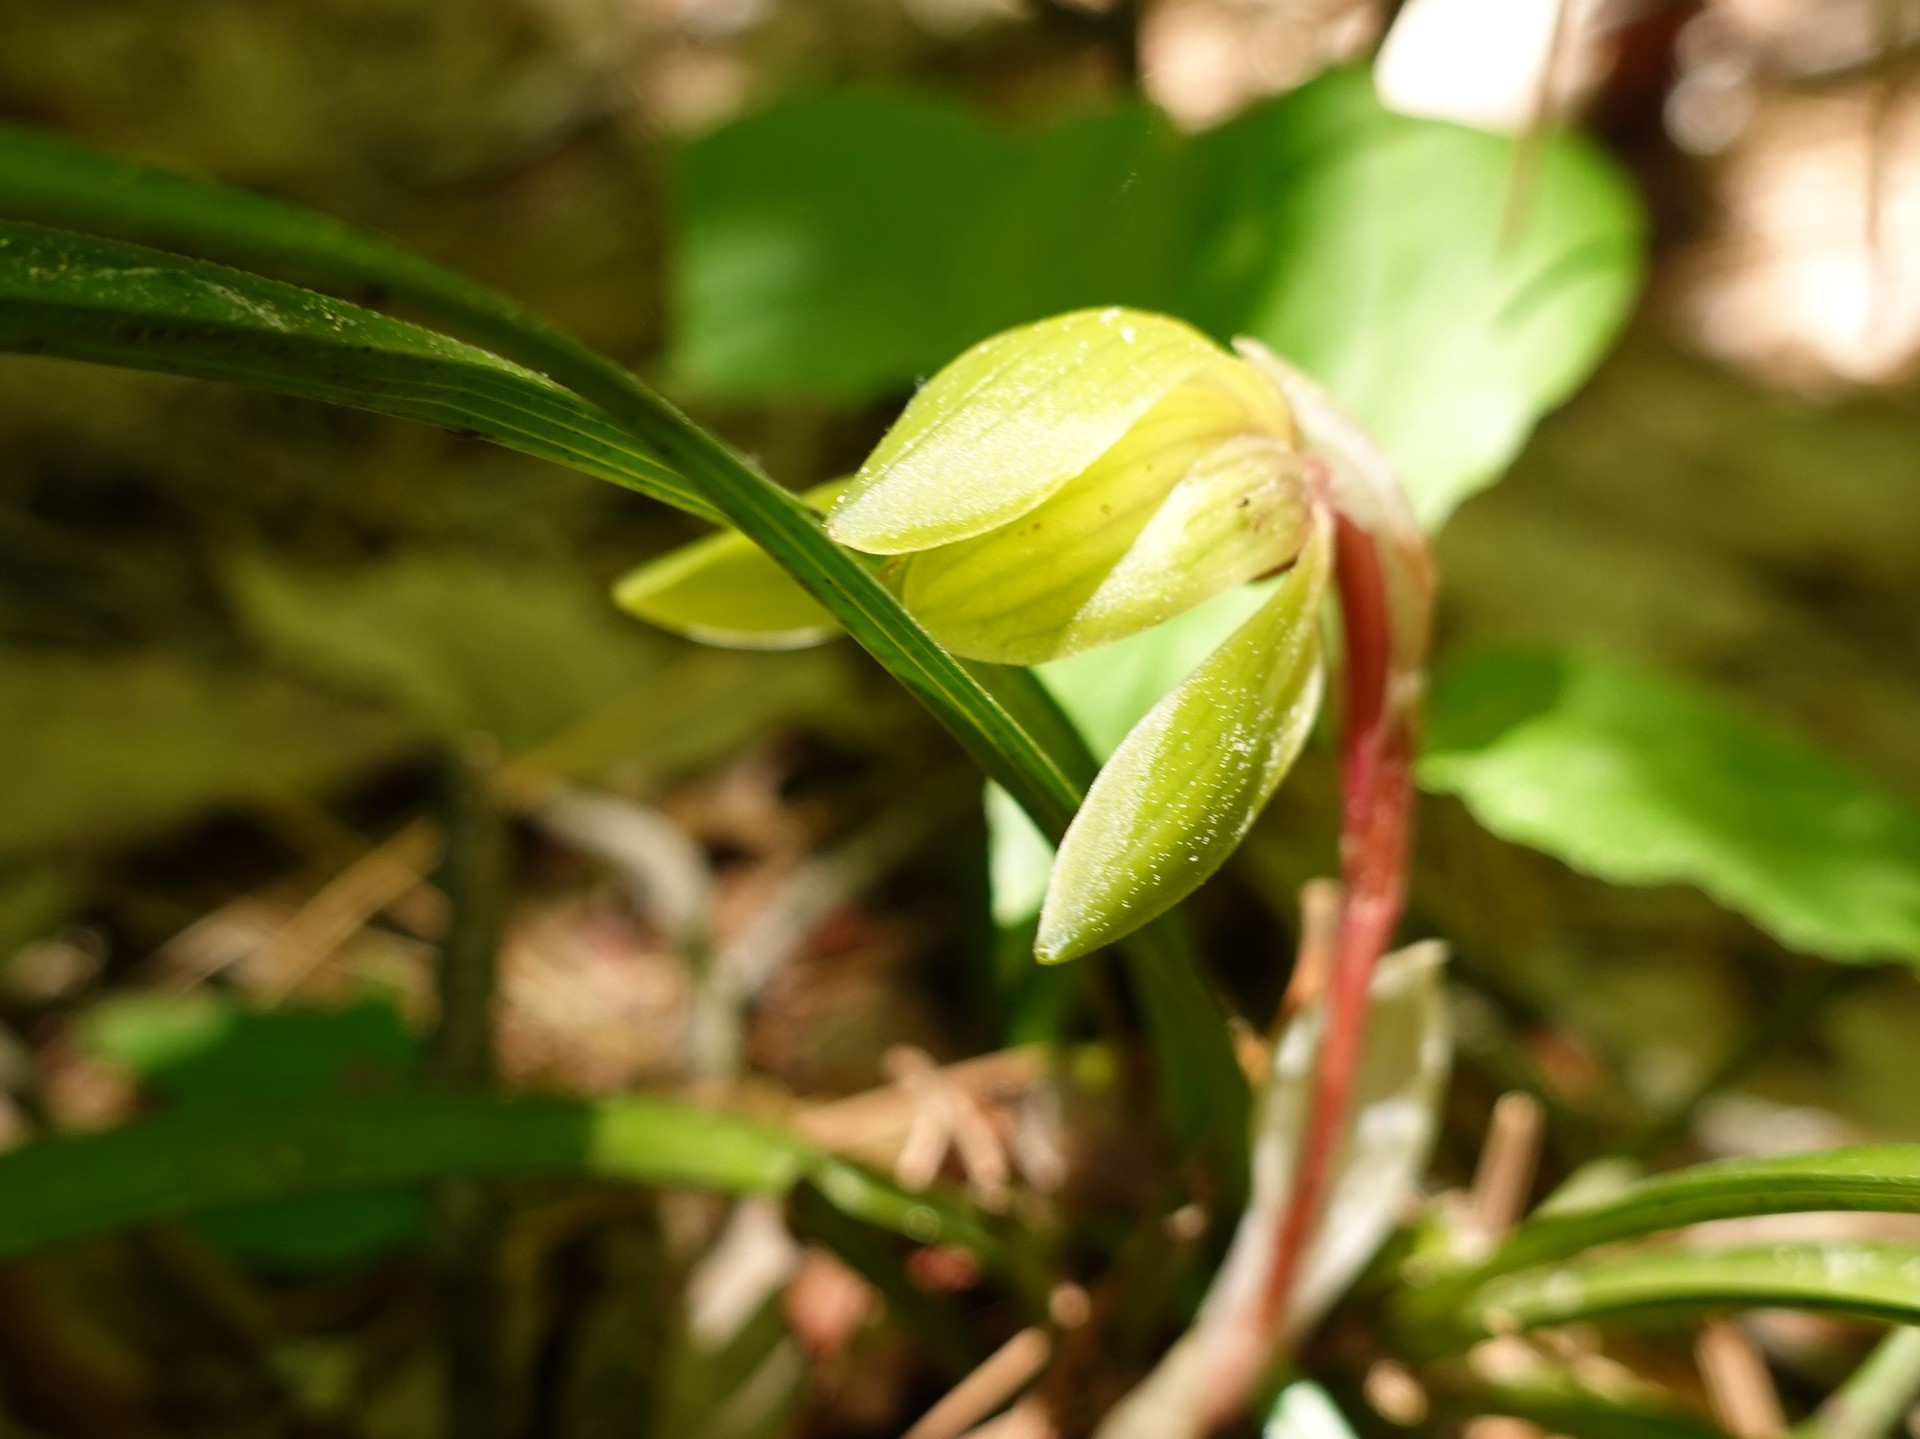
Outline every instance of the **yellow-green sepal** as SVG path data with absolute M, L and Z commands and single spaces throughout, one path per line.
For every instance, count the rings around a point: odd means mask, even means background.
M 803 648 L 837 637 L 842 631 L 839 622 L 761 548 L 736 531 L 725 530 L 680 547 L 629 571 L 614 584 L 613 599 L 621 610 L 675 634 L 704 643 L 733 648 L 776 650 Z M 823 508 L 849 482 L 843 478 L 805 492 L 808 503 Z
M 1311 729 L 1324 686 L 1319 615 L 1331 565 L 1328 527 L 1319 524 L 1293 569 L 1280 580 L 1263 606 L 1134 727 L 1100 772 L 1059 847 L 1041 914 L 1035 954 L 1046 963 L 1075 958 L 1123 937 L 1177 904 L 1220 867 L 1247 832 L 1299 753 Z
M 904 562 L 900 593 L 907 606 L 946 647 L 969 658 L 1024 666 L 1075 654 L 1140 632 L 1291 561 L 1303 541 L 1308 505 L 1301 458 L 1284 434 L 1216 380 L 1240 368 L 1238 361 L 1225 360 L 1177 387 L 1074 481 L 1013 524 L 980 536 L 911 556 Z
M 922 387 L 843 493 L 827 522 L 830 535 L 854 549 L 877 554 L 907 554 L 979 535 L 1028 513 L 1106 452 L 1166 393 L 1223 352 L 1197 330 L 1164 316 L 1112 307 L 1071 313 L 998 333 L 960 356 Z

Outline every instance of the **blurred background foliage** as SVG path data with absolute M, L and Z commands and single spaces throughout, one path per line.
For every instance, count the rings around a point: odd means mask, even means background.
M 1224 336 L 1252 333 L 1329 381 L 1400 461 L 1437 542 L 1444 581 L 1432 746 L 1410 931 L 1452 944 L 1463 1049 L 1439 1176 L 1470 1169 L 1491 1099 L 1523 1087 L 1547 1102 L 1552 1174 L 1600 1152 L 1745 1154 L 1843 1139 L 1920 1139 L 1920 100 L 1909 83 L 1920 12 L 1867 0 L 1572 3 L 1544 84 L 1525 50 L 1548 6 L 1369 0 L 10 0 L 0 9 L 0 115 L 181 170 L 281 194 L 378 229 L 499 287 L 641 370 L 796 488 L 854 467 L 916 381 L 996 327 L 1087 302 L 1164 307 Z M 0 1126 L 8 1140 L 217 1102 L 224 1091 L 291 1095 L 393 1084 L 412 1064 L 444 924 L 436 793 L 448 754 L 479 761 L 517 809 L 496 1018 L 508 1085 L 591 1095 L 656 1085 L 729 1084 L 778 1111 L 897 1078 L 889 1046 L 913 1045 L 942 1060 L 1078 1030 L 988 917 L 988 834 L 958 752 L 850 648 L 745 656 L 690 647 L 623 619 L 605 599 L 623 570 L 696 528 L 621 491 L 473 441 L 223 386 L 0 357 Z M 229 1215 L 12 1270 L 0 1280 L 0 1394 L 30 1432 L 420 1434 L 434 1429 L 418 1194 L 340 1197 Z M 632 1415 L 665 1415 L 655 1433 L 894 1433 L 943 1383 L 932 1326 L 913 1340 L 845 1320 L 846 1271 L 752 1227 L 779 1222 L 685 1197 L 516 1192 L 506 1266 L 522 1300 L 504 1341 L 527 1434 L 636 1433 Z M 1197 915 L 1223 985 L 1263 1028 L 1281 992 L 1299 884 L 1329 871 L 1332 766 L 1311 754 Z M 1140 1206 L 1144 1137 L 1089 1093 L 1051 1094 L 1027 1177 L 1073 1160 L 1075 1213 Z M 1826 1322 L 1761 1327 L 1788 1384 L 1829 1382 L 1858 1336 Z M 717 1336 L 701 1363 L 667 1364 L 660 1287 L 698 1270 Z M 1384 107 L 1355 70 L 1394 22 L 1375 75 L 1392 108 L 1525 132 L 1517 145 Z M 890 1302 L 966 1293 L 971 1281 L 928 1258 Z M 1167 1319 L 1142 1317 L 1113 1387 L 1150 1359 Z M 1588 141 L 1533 130 L 1542 100 L 1580 120 Z

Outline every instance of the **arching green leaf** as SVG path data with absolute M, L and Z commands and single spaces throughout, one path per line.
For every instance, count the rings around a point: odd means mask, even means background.
M 1614 883 L 1691 883 L 1749 917 L 1788 944 L 1831 959 L 1920 962 L 1920 812 L 1825 755 L 1677 682 L 1594 658 L 1496 654 L 1444 669 L 1435 684 L 1419 778 L 1426 788 L 1459 795 L 1487 828 Z
M 1569 1258 L 1588 1250 L 1711 1221 L 1810 1211 L 1920 1212 L 1920 1145 L 1884 1145 L 1730 1160 L 1695 1166 L 1605 1191 L 1590 1200 L 1575 1193 L 1563 1201 L 1551 1200 L 1515 1230 L 1490 1257 L 1461 1269 L 1435 1275 L 1424 1258 L 1410 1268 L 1398 1303 L 1409 1333 L 1433 1332 L 1471 1301 L 1472 1295 L 1506 1275 Z
M 698 515 L 718 513 L 690 485 L 599 412 L 563 387 L 486 351 L 351 304 L 261 277 L 124 243 L 0 220 L 0 348 L 227 380 L 420 421 L 464 432 L 607 479 Z
M 687 482 L 678 502 L 693 513 L 734 523 L 800 581 L 895 678 L 953 732 L 970 756 L 1051 835 L 1064 832 L 1092 767 L 1083 745 L 1039 682 L 1022 670 L 969 670 L 917 626 L 860 559 L 829 543 L 812 512 L 624 370 L 510 300 L 365 232 L 277 201 L 140 167 L 11 129 L 0 133 L 0 213 L 46 218 L 273 269 L 339 289 L 381 293 L 413 306 L 558 381 L 608 416 L 616 434 Z M 1184 971 L 1178 935 L 1158 928 L 1141 933 L 1126 956 L 1141 990 L 1155 997 L 1148 1014 L 1175 1128 L 1187 1142 L 1208 1141 L 1223 1150 L 1222 1177 L 1231 1185 L 1240 1169 L 1241 1123 L 1222 1116 L 1244 1115 L 1247 1091 L 1221 1026 L 1219 1006 L 1196 975 Z M 14 325 L 0 334 L 13 348 L 200 374 L 191 343 L 176 359 L 167 325 L 145 326 L 136 307 L 120 316 L 114 344 L 76 343 L 61 307 L 31 313 L 8 306 Z M 258 385 L 276 373 L 223 353 L 217 377 Z M 111 310 L 81 317 L 80 339 L 116 324 Z M 124 268 L 181 263 L 135 248 Z M 354 403 L 306 377 L 297 393 Z M 572 453 L 559 443 L 549 457 Z
M 966 1218 L 929 1196 L 908 1195 L 783 1133 L 730 1114 L 632 1095 L 599 1101 L 521 1100 L 451 1093 L 403 1092 L 377 1096 L 331 1097 L 323 1101 L 245 1100 L 195 1106 L 104 1133 L 32 1143 L 0 1156 L 0 1259 L 12 1259 L 50 1246 L 246 1203 L 401 1184 L 456 1175 L 542 1175 L 709 1188 L 732 1193 L 783 1193 L 805 1179 L 848 1215 L 928 1241 L 940 1237 L 972 1247 L 991 1248 L 983 1233 Z
M 1920 1246 L 1835 1240 L 1768 1244 L 1716 1250 L 1658 1246 L 1618 1256 L 1521 1273 L 1489 1285 L 1461 1318 L 1461 1342 L 1491 1334 L 1664 1309 L 1795 1308 L 1903 1323 L 1920 1321 Z

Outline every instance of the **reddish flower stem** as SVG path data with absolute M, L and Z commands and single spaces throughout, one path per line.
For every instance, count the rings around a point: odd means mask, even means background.
M 1341 853 L 1344 896 L 1306 1124 L 1258 1315 L 1259 1333 L 1272 1334 L 1280 1324 L 1304 1254 L 1324 1208 L 1362 1054 L 1372 974 L 1391 938 L 1403 905 L 1411 828 L 1411 769 L 1419 664 L 1425 640 L 1428 575 L 1424 548 L 1412 537 L 1376 534 L 1343 513 L 1337 517 L 1335 559 L 1345 645 Z

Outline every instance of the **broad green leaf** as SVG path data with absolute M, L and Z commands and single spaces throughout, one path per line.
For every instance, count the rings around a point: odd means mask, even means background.
M 419 1046 L 391 1004 L 368 1000 L 342 1009 L 248 1013 L 210 992 L 130 993 L 110 997 L 84 1015 L 79 1037 L 89 1051 L 132 1072 L 168 1103 L 189 1108 L 223 1104 L 238 1096 L 300 1102 L 351 1086 L 360 1091 L 400 1080 L 416 1067 Z M 233 1208 L 196 1221 L 205 1237 L 243 1258 L 285 1271 L 316 1272 L 368 1261 L 416 1240 L 424 1233 L 428 1214 L 424 1194 L 405 1188 L 276 1200 Z
M 757 1122 L 661 1099 L 632 1096 L 597 1101 L 525 1100 L 436 1092 L 400 1092 L 302 1101 L 237 1096 L 222 1104 L 187 1108 L 104 1133 L 34 1142 L 0 1156 L 0 1259 L 13 1259 L 51 1246 L 260 1201 L 416 1183 L 448 1176 L 537 1175 L 710 1188 L 724 1192 L 782 1194 L 804 1180 L 852 1217 L 927 1242 L 945 1240 L 990 1254 L 990 1241 L 969 1219 L 929 1195 L 909 1195 Z
M 1329 570 L 1328 539 L 1318 535 L 1259 611 L 1143 718 L 1102 768 L 1059 848 L 1041 915 L 1036 954 L 1051 963 L 1085 954 L 1127 933 L 1185 898 L 1227 859 L 1283 778 L 1309 734 L 1321 694 L 1319 611 Z
M 558 385 L 481 349 L 313 292 L 219 266 L 116 242 L 0 220 L 0 348 L 227 380 L 426 422 L 495 442 L 612 481 L 696 514 L 711 516 L 715 511 L 684 481 L 589 405 Z
M 1430 1156 L 1451 1056 L 1451 1028 L 1442 981 L 1444 951 L 1431 941 L 1384 957 L 1372 981 L 1364 1057 L 1322 1226 L 1303 1255 L 1299 1277 L 1283 1321 L 1273 1333 L 1261 1335 L 1259 1311 L 1272 1270 L 1277 1232 L 1291 1190 L 1296 1151 L 1304 1126 L 1323 1023 L 1324 1004 L 1292 1020 L 1276 1049 L 1258 1120 L 1252 1194 L 1195 1322 L 1147 1377 L 1109 1412 L 1097 1439 L 1197 1439 L 1209 1430 L 1209 1395 L 1219 1369 L 1251 1358 L 1265 1366 L 1315 1324 L 1397 1225 Z M 1260 1346 L 1256 1356 L 1243 1352 L 1249 1343 Z
M 1583 1251 L 1708 1221 L 1807 1211 L 1920 1212 L 1920 1145 L 1887 1145 L 1733 1160 L 1695 1166 L 1619 1188 L 1608 1184 L 1592 1199 L 1575 1194 L 1549 1203 L 1518 1227 L 1486 1261 L 1449 1273 L 1410 1272 L 1399 1303 L 1412 1331 L 1431 1327 L 1464 1304 L 1474 1291 L 1502 1275 L 1568 1258 Z
M 1251 334 L 1316 376 L 1384 444 L 1430 526 L 1499 473 L 1537 418 L 1576 387 L 1618 329 L 1639 283 L 1642 220 L 1629 184 L 1592 144 L 1563 133 L 1541 140 L 1522 224 L 1505 236 L 1508 184 L 1518 162 L 1514 141 L 1386 111 L 1363 72 L 1337 72 L 1191 141 L 1172 141 L 1137 112 L 1122 112 L 1009 141 L 965 113 L 924 99 L 841 94 L 791 102 L 693 142 L 680 161 L 677 364 L 690 381 L 731 396 L 805 393 L 859 403 L 910 384 L 979 333 L 1085 304 L 1112 303 L 1169 311 L 1222 340 Z M 982 243 L 982 227 L 1017 235 L 1012 243 Z
M 405 733 L 384 716 L 284 681 L 196 668 L 159 656 L 83 659 L 62 654 L 0 652 L 0 793 L 0 856 L 34 855 L 135 839 L 220 806 L 284 802 L 289 794 L 317 791 L 401 750 Z
M 1511 139 L 1389 112 L 1377 99 L 1365 73 L 1333 73 L 1273 105 L 1258 107 L 1196 141 L 1196 248 L 1175 310 L 1214 334 L 1249 334 L 1315 377 L 1388 453 L 1425 525 L 1436 528 L 1462 499 L 1496 479 L 1540 415 L 1566 398 L 1598 361 L 1626 316 L 1641 277 L 1642 220 L 1630 184 L 1596 147 L 1567 133 L 1547 135 L 1525 160 Z M 1524 211 L 1508 233 L 1511 180 L 1521 163 L 1533 166 Z
M 834 618 L 761 548 L 735 530 L 726 530 L 677 548 L 624 574 L 612 590 L 615 603 L 626 612 L 669 631 L 711 645 L 752 649 L 790 649 L 814 645 L 844 632 Z M 845 487 L 845 479 L 810 489 L 804 497 L 809 504 L 822 509 Z
M 437 736 L 490 735 L 509 756 L 524 753 L 586 716 L 659 681 L 670 662 L 666 641 L 620 621 L 593 590 L 567 573 L 461 557 L 417 553 L 347 572 L 300 571 L 249 563 L 231 569 L 232 589 L 243 621 L 271 652 L 315 678 L 347 692 L 385 701 Z
M 900 554 L 965 539 L 1024 516 L 1111 449 L 1145 414 L 1190 375 L 1226 359 L 1203 335 L 1162 315 L 1111 307 L 1056 316 L 992 336 L 955 358 L 917 393 L 837 501 L 826 526 L 838 541 L 868 553 Z
M 924 378 L 987 333 L 1050 314 L 1117 301 L 1160 310 L 1169 299 L 1186 221 L 1173 168 L 1179 152 L 1167 121 L 1143 105 L 1085 117 L 1037 134 L 998 135 L 965 107 L 934 96 L 849 91 L 787 101 L 692 141 L 676 167 L 675 371 L 713 394 L 801 395 L 857 404 Z
M 1513 1275 L 1489 1284 L 1459 1318 L 1458 1344 L 1491 1334 L 1666 1309 L 1793 1308 L 1901 1323 L 1920 1321 L 1920 1245 L 1832 1240 L 1711 1249 L 1661 1246 Z
M 496 741 L 504 758 L 531 761 L 542 777 L 591 779 L 616 766 L 627 779 L 668 775 L 715 760 L 773 725 L 798 721 L 837 727 L 860 722 L 844 705 L 846 675 L 838 656 L 827 654 L 748 657 L 677 645 L 624 622 L 570 568 L 511 565 L 456 555 L 415 552 L 342 572 L 238 564 L 228 572 L 237 611 L 248 629 L 278 660 L 339 692 L 377 701 L 407 719 L 416 734 L 442 741 L 479 733 Z
M 1433 694 L 1419 780 L 1429 789 L 1459 795 L 1487 828 L 1617 884 L 1691 883 L 1750 918 L 1791 946 L 1837 960 L 1920 960 L 1920 812 L 1815 750 L 1679 683 L 1596 658 L 1488 656 L 1443 670 Z
M 1140 632 L 1289 562 L 1306 535 L 1307 491 L 1299 455 L 1281 438 L 1254 430 L 1247 409 L 1206 381 L 1189 381 L 1170 393 L 1099 460 L 1015 524 L 906 558 L 899 582 L 902 600 L 938 639 L 960 654 L 1001 663 L 1033 664 L 1092 649 Z

